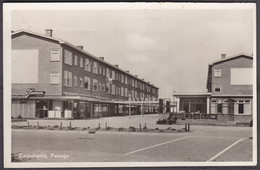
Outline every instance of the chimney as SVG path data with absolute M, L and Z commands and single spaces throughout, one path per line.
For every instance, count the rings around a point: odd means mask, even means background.
M 99 57 L 100 60 L 104 61 L 104 57 Z
M 127 73 L 129 73 L 129 70 L 124 71 Z
M 226 54 L 221 54 L 221 59 L 225 59 L 226 58 Z
M 118 65 L 113 65 L 117 68 L 120 66 Z
M 83 50 L 83 46 L 77 46 L 78 49 Z
M 148 84 L 150 84 L 150 81 L 147 81 Z
M 11 29 L 11 33 L 14 33 L 13 29 L 12 31 Z
M 136 75 L 134 76 L 138 78 L 138 75 Z
M 145 79 L 144 78 L 140 79 L 144 81 Z
M 46 29 L 45 32 L 46 36 L 52 37 L 52 31 L 54 30 L 50 29 Z

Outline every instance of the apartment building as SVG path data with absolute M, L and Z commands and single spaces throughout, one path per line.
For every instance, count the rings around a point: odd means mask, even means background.
M 16 117 L 20 115 L 23 117 L 54 118 L 84 118 L 105 116 L 128 115 L 129 106 L 127 103 L 131 101 L 143 101 L 142 109 L 138 102 L 131 104 L 131 114 L 140 114 L 141 110 L 147 113 L 152 113 L 157 107 L 159 88 L 149 82 L 120 68 L 119 65 L 114 65 L 105 61 L 103 57 L 97 57 L 85 51 L 82 46 L 75 46 L 61 39 L 52 37 L 53 30 L 47 29 L 44 35 L 26 30 L 12 31 L 12 116 Z

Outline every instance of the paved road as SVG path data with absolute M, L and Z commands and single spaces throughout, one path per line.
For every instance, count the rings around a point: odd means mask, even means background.
M 233 127 L 211 126 L 192 126 L 192 132 L 180 133 L 170 133 L 172 134 L 160 133 L 130 132 L 98 132 L 95 134 L 90 134 L 86 131 L 61 131 L 39 130 L 32 130 L 12 129 L 12 153 L 22 156 L 43 155 L 42 157 L 31 159 L 24 159 L 23 162 L 111 162 L 169 162 L 184 161 L 188 162 L 223 161 L 227 162 L 232 161 L 252 161 L 252 136 L 252 128 L 248 127 Z

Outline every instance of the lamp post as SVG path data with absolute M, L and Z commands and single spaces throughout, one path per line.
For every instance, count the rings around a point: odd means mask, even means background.
M 129 94 L 129 118 L 131 118 L 131 94 Z

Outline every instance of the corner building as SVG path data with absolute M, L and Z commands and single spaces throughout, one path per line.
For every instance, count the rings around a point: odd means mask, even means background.
M 152 113 L 157 109 L 158 93 L 159 88 L 140 78 L 136 75 L 132 75 L 127 71 L 120 69 L 118 65 L 113 65 L 105 61 L 103 57 L 97 57 L 83 50 L 83 46 L 75 46 L 63 40 L 52 37 L 52 30 L 47 30 L 45 35 L 40 34 L 25 30 L 20 30 L 12 33 L 12 116 L 16 117 L 20 116 L 24 117 L 53 118 L 84 118 L 110 116 L 129 115 L 129 100 L 140 101 L 145 101 L 146 104 L 141 105 L 136 102 L 136 104 L 131 104 L 131 114 Z
M 221 54 L 221 59 L 210 63 L 208 67 L 207 86 L 206 84 L 207 92 L 205 93 L 173 93 L 173 96 L 176 97 L 177 105 L 177 112 L 185 112 L 189 113 L 193 112 L 211 114 L 217 114 L 219 119 L 222 121 L 248 122 L 252 119 L 253 109 L 253 57 L 249 55 L 244 54 L 240 54 L 233 56 L 227 58 L 225 54 Z

